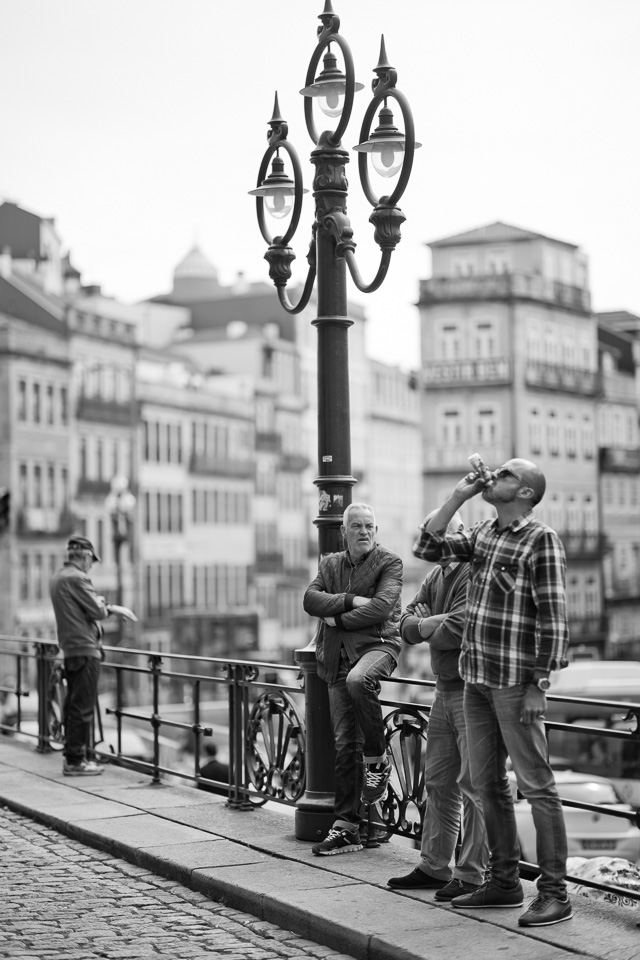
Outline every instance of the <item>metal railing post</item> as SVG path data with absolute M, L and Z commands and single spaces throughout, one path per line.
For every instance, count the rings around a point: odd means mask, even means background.
M 50 692 L 49 688 L 52 671 L 52 659 L 48 654 L 47 645 L 36 643 L 36 683 L 38 698 L 38 741 L 36 749 L 38 753 L 48 753 L 53 751 L 49 741 Z
M 161 719 L 159 711 L 159 682 L 162 670 L 162 659 L 159 655 L 150 654 L 148 660 L 152 676 L 153 702 L 153 711 L 150 721 L 153 732 L 153 768 L 152 783 L 157 784 L 161 782 L 160 772 L 159 768 L 160 764 L 159 745 L 159 729 L 161 725 Z

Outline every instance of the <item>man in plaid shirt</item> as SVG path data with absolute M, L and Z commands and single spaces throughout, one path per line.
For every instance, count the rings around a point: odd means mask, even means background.
M 543 719 L 550 672 L 565 667 L 568 636 L 565 595 L 566 563 L 564 549 L 557 534 L 533 515 L 531 510 L 542 499 L 547 482 L 536 464 L 520 458 L 509 460 L 487 479 L 473 472 L 462 479 L 439 510 L 423 525 L 413 550 L 415 556 L 427 560 L 451 559 L 470 563 L 466 616 L 460 659 L 460 673 L 465 682 L 464 704 L 472 782 L 482 802 L 490 852 L 490 879 L 475 892 L 452 899 L 453 906 L 466 909 L 522 906 L 523 893 L 518 870 L 520 856 L 512 795 L 507 775 L 507 756 L 511 759 L 520 792 L 531 804 L 535 826 L 539 869 L 538 895 L 518 921 L 521 926 L 544 926 L 570 919 L 572 912 L 565 881 L 567 844 L 562 808 L 549 762 Z M 462 504 L 478 493 L 496 509 L 497 517 L 451 535 L 445 533 L 449 521 Z

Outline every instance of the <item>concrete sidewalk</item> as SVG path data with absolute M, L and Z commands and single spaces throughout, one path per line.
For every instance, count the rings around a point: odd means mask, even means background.
M 110 765 L 99 778 L 63 778 L 60 754 L 40 755 L 31 746 L 0 736 L 0 803 L 46 824 L 87 845 L 102 849 L 239 909 L 360 960 L 462 960 L 469 955 L 475 960 L 579 960 L 586 957 L 613 960 L 640 958 L 640 911 L 575 896 L 573 920 L 529 933 L 516 925 L 521 909 L 464 911 L 435 903 L 433 892 L 395 892 L 386 886 L 387 878 L 404 873 L 416 866 L 417 852 L 391 843 L 355 854 L 324 858 L 313 856 L 310 844 L 295 840 L 291 812 L 260 808 L 247 812 L 229 810 L 222 797 L 173 783 L 153 785 L 146 776 Z M 535 885 L 524 881 L 526 896 L 535 896 Z

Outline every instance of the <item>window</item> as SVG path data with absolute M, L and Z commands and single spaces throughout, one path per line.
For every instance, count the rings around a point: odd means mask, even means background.
M 587 618 L 595 618 L 600 616 L 600 600 L 598 583 L 595 577 L 591 576 L 586 578 L 585 589 L 585 614 Z
M 529 440 L 530 452 L 533 454 L 540 454 L 542 451 L 542 418 L 538 409 L 531 409 L 529 415 Z
M 80 474 L 81 478 L 87 478 L 87 441 L 85 437 L 80 437 L 79 458 Z
M 498 436 L 498 414 L 495 408 L 483 408 L 475 411 L 474 436 L 474 445 L 481 446 L 489 446 L 495 444 Z
M 33 503 L 36 508 L 42 508 L 43 504 L 42 475 L 42 467 L 39 465 L 35 465 L 33 473 Z
M 462 418 L 460 410 L 453 408 L 450 408 L 439 411 L 438 419 L 438 444 L 442 446 L 455 445 L 459 445 L 462 441 Z
M 570 458 L 575 458 L 577 454 L 577 429 L 576 420 L 573 414 L 569 413 L 566 417 L 565 422 L 565 449 L 566 455 Z
M 46 422 L 50 425 L 54 423 L 54 390 L 52 385 L 48 385 L 46 389 L 46 412 L 45 416 Z
M 461 331 L 457 324 L 447 324 L 441 326 L 436 335 L 436 341 L 435 345 L 436 359 L 445 360 L 452 360 L 459 359 L 462 355 L 462 338 Z
M 559 452 L 559 426 L 557 414 L 553 411 L 549 411 L 547 419 L 547 442 L 548 450 L 551 456 L 558 456 Z
M 96 545 L 98 555 L 105 560 L 105 547 L 104 526 L 104 522 L 102 519 L 98 519 L 96 529 L 97 536 L 96 537 L 97 542 Z
M 593 459 L 594 457 L 595 438 L 593 421 L 589 415 L 585 415 L 583 418 L 581 431 L 582 435 L 582 452 L 585 459 Z
M 21 379 L 18 383 L 18 400 L 17 419 L 20 421 L 27 421 L 27 382 Z
M 96 441 L 96 477 L 98 480 L 102 480 L 104 475 L 104 447 L 102 439 L 98 438 Z
M 28 507 L 29 503 L 28 474 L 28 467 L 26 463 L 21 463 L 19 466 L 19 502 L 22 509 Z
M 61 420 L 63 424 L 68 424 L 68 394 L 66 388 L 62 387 L 60 391 L 61 415 Z
M 40 602 L 43 598 L 43 558 L 41 554 L 35 554 L 33 559 L 34 563 L 33 577 L 34 595 L 34 599 Z
M 33 406 L 32 408 L 33 420 L 36 424 L 41 422 L 41 391 L 40 384 L 36 383 L 33 386 Z
M 21 553 L 19 559 L 19 586 L 18 591 L 20 600 L 25 601 L 29 599 L 29 582 L 30 574 L 29 555 L 25 553 Z
M 49 464 L 47 468 L 47 481 L 46 504 L 47 508 L 54 508 L 56 505 L 56 495 L 55 472 L 55 468 L 53 464 Z
M 476 323 L 475 334 L 475 356 L 478 358 L 489 358 L 493 357 L 497 354 L 496 345 L 496 333 L 494 325 L 492 321 L 485 321 Z

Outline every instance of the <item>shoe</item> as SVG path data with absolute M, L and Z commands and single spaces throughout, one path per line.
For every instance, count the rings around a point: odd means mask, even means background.
M 478 890 L 479 885 L 473 884 L 454 878 L 442 888 L 437 890 L 435 897 L 435 901 L 446 902 L 450 902 L 453 898 L 467 894 L 472 894 Z
M 570 919 L 572 915 L 571 902 L 567 896 L 564 900 L 548 895 L 540 895 L 531 902 L 526 912 L 519 917 L 518 925 L 526 927 L 550 925 Z
M 511 890 L 502 889 L 489 881 L 480 886 L 472 893 L 454 897 L 450 903 L 455 907 L 465 909 L 500 908 L 510 908 L 522 906 L 524 901 L 523 889 L 520 883 Z
M 370 839 L 377 844 L 381 844 L 390 842 L 392 834 L 388 832 L 385 827 L 374 825 L 373 824 L 370 835 L 366 826 L 360 830 L 360 841 L 364 844 L 368 843 Z
M 369 763 L 365 765 L 365 781 L 362 793 L 362 799 L 364 803 L 371 804 L 380 801 L 385 795 L 390 777 L 391 773 L 391 763 L 387 760 L 379 763 Z
M 352 830 L 338 826 L 334 826 L 329 831 L 327 838 L 322 842 L 313 846 L 312 851 L 315 855 L 326 856 L 362 851 L 363 846 L 360 840 L 359 832 L 357 826 Z
M 96 776 L 102 774 L 105 768 L 93 761 L 83 760 L 78 763 L 70 763 L 65 760 L 63 763 L 63 775 L 68 776 Z
M 445 880 L 439 879 L 433 877 L 416 867 L 412 872 L 404 876 L 391 878 L 387 881 L 387 885 L 393 888 L 402 889 L 410 889 L 414 888 L 423 889 L 437 889 L 445 887 L 449 883 Z

